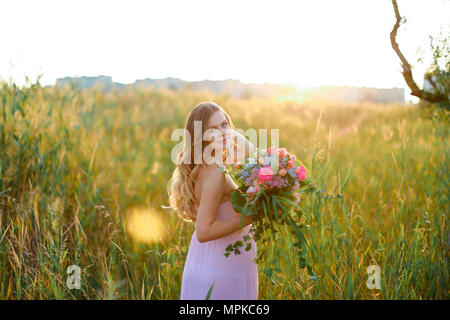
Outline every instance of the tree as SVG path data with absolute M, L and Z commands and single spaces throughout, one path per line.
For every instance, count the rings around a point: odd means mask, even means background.
M 443 42 L 444 48 L 443 52 L 447 59 L 446 66 L 446 70 L 442 71 L 438 68 L 437 61 L 438 58 L 442 57 L 441 51 L 442 47 L 432 45 L 434 60 L 433 64 L 429 71 L 425 75 L 426 80 L 428 81 L 435 90 L 427 91 L 429 90 L 420 89 L 414 80 L 413 77 L 410 65 L 400 50 L 396 41 L 397 31 L 400 26 L 400 24 L 406 22 L 406 18 L 401 18 L 396 0 L 392 0 L 396 18 L 396 22 L 390 34 L 391 44 L 394 50 L 402 62 L 403 76 L 407 84 L 411 91 L 411 94 L 421 99 L 432 103 L 439 102 L 449 102 L 448 87 L 444 86 L 445 90 L 440 90 L 442 82 L 435 83 L 436 79 L 444 79 L 447 84 L 448 82 L 450 63 L 448 57 L 448 53 L 444 52 L 448 49 L 448 42 Z

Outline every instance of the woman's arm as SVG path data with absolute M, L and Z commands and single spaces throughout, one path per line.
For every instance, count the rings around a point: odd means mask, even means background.
M 241 217 L 238 216 L 228 220 L 216 220 L 217 213 L 224 190 L 225 182 L 225 176 L 216 166 L 207 166 L 203 183 L 200 204 L 197 214 L 196 225 L 197 238 L 199 242 L 206 242 L 220 238 L 239 230 L 239 226 Z M 246 226 L 252 223 L 253 221 L 252 217 L 244 215 L 242 227 Z

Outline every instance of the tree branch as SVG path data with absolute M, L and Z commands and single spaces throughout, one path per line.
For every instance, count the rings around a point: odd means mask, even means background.
M 392 0 L 396 18 L 396 22 L 390 34 L 391 43 L 392 47 L 400 59 L 402 63 L 403 72 L 402 73 L 405 80 L 407 84 L 411 91 L 411 95 L 413 95 L 421 99 L 426 100 L 430 102 L 437 102 L 449 100 L 447 96 L 439 92 L 434 93 L 430 93 L 419 88 L 415 82 L 412 73 L 410 65 L 404 56 L 401 52 L 398 45 L 396 41 L 397 31 L 400 26 L 401 20 L 398 7 L 396 0 Z

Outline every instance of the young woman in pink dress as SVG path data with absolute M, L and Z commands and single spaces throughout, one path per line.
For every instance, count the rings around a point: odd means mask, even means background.
M 177 164 L 168 188 L 170 204 L 184 219 L 195 223 L 195 230 L 192 236 L 183 272 L 180 300 L 203 300 L 209 295 L 209 299 L 214 300 L 234 299 L 239 300 L 258 300 L 258 271 L 256 261 L 256 243 L 252 240 L 252 248 L 249 252 L 242 249 L 240 255 L 231 254 L 228 258 L 224 256 L 226 245 L 242 239 L 244 235 L 248 234 L 253 221 L 251 217 L 244 216 L 242 230 L 238 232 L 241 214 L 233 210 L 229 195 L 237 186 L 230 177 L 219 169 L 218 165 L 225 162 L 225 158 L 231 156 L 233 162 L 247 158 L 254 146 L 241 135 L 234 131 L 232 121 L 223 108 L 212 102 L 204 102 L 197 105 L 188 115 L 185 125 L 184 145 L 177 157 Z M 194 128 L 201 122 L 201 135 L 195 135 Z M 205 161 L 208 153 L 221 161 Z M 211 152 L 205 152 L 206 147 Z M 223 149 L 223 154 L 219 155 Z

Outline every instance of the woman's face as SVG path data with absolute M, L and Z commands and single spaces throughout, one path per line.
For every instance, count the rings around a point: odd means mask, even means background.
M 231 128 L 227 120 L 227 119 L 222 111 L 217 111 L 212 114 L 209 120 L 205 132 L 204 136 L 204 140 L 209 141 L 215 145 L 215 149 L 219 148 L 221 144 L 222 150 L 227 150 L 231 143 Z

